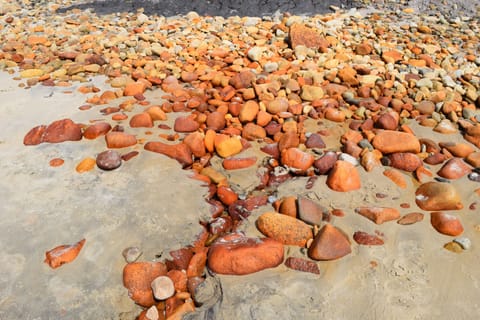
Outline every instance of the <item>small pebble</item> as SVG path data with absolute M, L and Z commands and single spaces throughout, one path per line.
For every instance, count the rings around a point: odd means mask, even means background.
M 129 247 L 125 249 L 124 249 L 122 253 L 122 254 L 128 264 L 134 262 L 141 256 L 143 252 L 137 247 Z
M 459 244 L 462 248 L 462 249 L 467 250 L 471 248 L 471 240 L 469 238 L 463 237 L 458 237 L 460 238 L 456 238 L 453 240 L 454 242 Z
M 159 300 L 165 300 L 169 298 L 174 295 L 175 291 L 174 283 L 173 282 L 169 277 L 165 276 L 162 276 L 158 277 L 152 281 L 151 285 L 155 298 Z

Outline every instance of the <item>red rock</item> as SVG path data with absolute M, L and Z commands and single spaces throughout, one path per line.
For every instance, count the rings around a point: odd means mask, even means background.
M 202 276 L 204 272 L 204 269 L 206 265 L 208 248 L 204 248 L 204 249 L 197 252 L 195 254 L 191 259 L 188 266 L 187 271 L 187 276 L 188 278 Z
M 257 219 L 256 224 L 259 231 L 266 236 L 287 245 L 295 245 L 303 247 L 306 245 L 307 241 L 313 237 L 313 234 L 310 226 L 301 221 L 286 215 L 273 212 L 268 212 L 263 214 Z
M 54 158 L 49 161 L 49 165 L 52 167 L 56 167 L 60 166 L 64 164 L 64 160 L 60 158 Z
M 172 258 L 172 260 L 166 260 L 165 263 L 168 269 L 171 270 L 173 269 L 178 270 L 187 270 L 189 264 L 191 259 L 193 256 L 193 248 L 189 247 L 185 247 L 175 250 L 169 252 L 169 253 Z
M 151 282 L 158 277 L 167 275 L 167 268 L 162 262 L 133 262 L 126 265 L 123 270 L 123 286 L 128 289 L 129 297 L 139 305 L 145 307 L 149 307 L 155 304 L 153 293 L 151 287 Z
M 224 159 L 222 163 L 223 168 L 227 170 L 231 170 L 242 169 L 247 168 L 257 163 L 257 157 L 253 156 L 251 157 L 235 158 L 231 157 Z
M 347 236 L 339 229 L 335 227 L 330 224 L 326 224 L 317 234 L 308 250 L 308 255 L 311 259 L 316 260 L 320 260 L 324 261 L 329 260 L 334 260 L 342 257 L 350 253 L 351 253 L 350 242 Z
M 232 204 L 238 200 L 238 196 L 230 187 L 224 186 L 219 186 L 217 189 L 217 195 L 220 201 L 227 206 Z
M 149 128 L 153 127 L 153 121 L 149 113 L 145 112 L 143 112 L 132 116 L 129 123 L 130 127 L 135 128 L 144 127 Z
M 84 130 L 83 134 L 84 138 L 89 139 L 95 139 L 100 136 L 106 135 L 112 128 L 111 125 L 105 122 L 98 122 L 94 124 L 89 126 Z
M 251 141 L 264 139 L 266 136 L 266 132 L 264 128 L 260 126 L 253 123 L 247 123 L 243 128 L 242 133 L 242 137 L 247 140 Z
M 316 30 L 308 27 L 302 24 L 296 23 L 290 26 L 289 33 L 289 38 L 292 49 L 300 45 L 302 45 L 309 48 L 313 48 L 317 49 L 322 48 L 328 48 L 330 44 L 327 40 L 320 35 Z
M 436 211 L 431 213 L 431 223 L 434 228 L 440 233 L 451 236 L 457 236 L 463 233 L 463 227 L 459 219 L 452 215 L 442 212 Z
M 423 220 L 424 216 L 422 213 L 417 212 L 413 212 L 405 215 L 398 220 L 397 223 L 401 225 L 408 225 L 413 224 L 419 222 Z
M 144 147 L 144 149 L 150 151 L 162 154 L 176 160 L 184 167 L 192 165 L 193 161 L 192 157 L 192 153 L 188 146 L 184 143 L 182 143 L 171 145 L 160 142 L 148 142 Z
M 135 136 L 130 134 L 127 134 L 123 132 L 115 132 L 114 131 L 107 133 L 105 136 L 106 143 L 108 148 L 123 148 L 134 145 L 138 142 Z
M 248 238 L 240 234 L 232 234 L 220 238 L 211 246 L 208 255 L 208 267 L 215 273 L 231 275 L 241 275 L 248 274 L 263 270 L 267 268 L 272 268 L 277 266 L 283 261 L 284 255 L 284 249 L 281 243 L 272 239 Z
M 398 169 L 406 171 L 411 172 L 415 171 L 417 168 L 423 165 L 422 160 L 416 155 L 412 153 L 402 152 L 397 152 L 399 153 L 395 153 L 388 155 L 389 163 L 390 166 L 395 168 Z
M 122 155 L 121 157 L 123 161 L 128 161 L 139 154 L 139 152 L 137 151 L 132 151 Z
M 325 148 L 326 146 L 325 142 L 323 140 L 320 135 L 316 133 L 312 133 L 307 139 L 307 140 L 305 143 L 306 147 L 309 148 Z
M 323 174 L 327 174 L 334 166 L 338 158 L 337 154 L 336 153 L 332 151 L 328 151 L 320 158 L 314 161 L 314 166 L 318 174 L 323 175 Z
M 301 258 L 294 257 L 291 257 L 287 258 L 284 264 L 289 268 L 294 270 L 316 274 L 320 274 L 320 271 L 317 264 L 315 262 Z
M 225 128 L 226 122 L 224 113 L 216 111 L 217 112 L 213 112 L 208 115 L 206 120 L 207 128 L 211 129 L 215 131 L 219 131 Z
M 46 252 L 46 259 L 43 261 L 46 263 L 52 268 L 54 269 L 59 267 L 66 263 L 73 261 L 78 255 L 87 240 L 83 239 L 78 242 L 72 245 L 62 245 L 50 250 Z
M 443 154 L 439 152 L 432 154 L 426 158 L 424 160 L 425 163 L 432 165 L 436 165 L 442 163 L 446 160 L 446 156 Z
M 146 84 L 142 82 L 131 82 L 133 83 L 128 83 L 125 87 L 124 92 L 124 96 L 133 96 L 144 93 L 146 89 Z
M 297 169 L 301 171 L 305 171 L 311 167 L 314 161 L 313 155 L 304 152 L 297 148 L 288 148 L 290 149 L 283 150 L 281 154 L 281 158 L 282 164 L 291 168 Z
M 41 125 L 31 129 L 25 136 L 23 141 L 24 145 L 37 145 L 43 142 L 43 136 L 47 127 L 48 126 L 42 125 Z
M 382 114 L 375 123 L 375 125 L 377 128 L 389 130 L 393 130 L 397 129 L 399 122 L 399 118 L 400 118 L 397 112 L 393 111 Z
M 311 225 L 320 225 L 323 220 L 325 215 L 329 213 L 327 210 L 319 204 L 314 201 L 304 197 L 299 196 L 297 201 L 298 211 L 298 218 L 304 222 Z
M 398 186 L 401 188 L 405 188 L 407 187 L 407 183 L 404 176 L 398 171 L 394 169 L 388 169 L 383 172 L 383 174 L 391 180 Z
M 462 160 L 463 159 L 457 158 L 453 158 L 449 160 L 448 160 L 437 173 L 440 176 L 447 179 L 458 179 L 471 172 L 471 167 Z
M 360 180 L 360 176 L 355 166 L 348 162 L 340 160 L 337 160 L 334 166 L 328 175 L 326 183 L 329 188 L 335 191 L 346 192 L 356 190 L 361 187 Z
M 175 132 L 183 132 L 187 133 L 189 132 L 193 132 L 199 129 L 199 123 L 191 116 L 181 116 L 175 119 L 174 127 Z
M 413 135 L 408 133 L 396 131 L 386 130 L 382 130 L 377 133 L 373 139 L 372 143 L 374 147 L 380 151 L 385 154 L 400 152 L 420 153 L 420 144 L 418 139 Z
M 193 154 L 196 158 L 200 158 L 206 155 L 206 150 L 204 142 L 204 138 L 202 134 L 199 132 L 194 132 L 190 133 L 185 137 L 183 142 L 187 145 Z
M 233 86 L 237 90 L 251 87 L 252 86 L 252 82 L 256 79 L 256 77 L 254 73 L 250 71 L 241 71 L 233 76 L 229 81 L 229 84 Z
M 381 207 L 360 207 L 355 209 L 356 213 L 357 213 L 369 219 L 377 224 L 381 224 L 389 221 L 398 219 L 400 217 L 400 213 L 397 209 L 393 208 Z
M 80 125 L 76 124 L 70 119 L 64 119 L 62 120 L 55 121 L 48 125 L 44 132 L 42 136 L 42 142 L 54 143 L 58 143 L 66 141 L 78 141 L 82 139 L 82 133 Z
M 365 232 L 359 231 L 358 231 L 354 233 L 353 238 L 358 244 L 363 245 L 383 245 L 384 241 L 379 237 L 375 235 L 371 235 Z
M 459 210 L 463 208 L 460 195 L 452 184 L 448 183 L 432 182 L 428 182 L 421 185 L 419 187 L 416 191 L 416 204 L 422 209 L 428 211 L 451 210 Z

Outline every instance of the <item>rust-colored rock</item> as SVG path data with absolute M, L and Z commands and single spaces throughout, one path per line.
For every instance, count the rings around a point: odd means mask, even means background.
M 110 124 L 105 122 L 98 122 L 89 126 L 84 130 L 83 135 L 86 139 L 95 139 L 100 136 L 106 135 L 112 128 Z
M 174 129 L 176 132 L 185 133 L 193 132 L 199 129 L 200 124 L 190 115 L 188 116 L 181 116 L 175 119 L 174 125 Z
M 403 189 L 407 187 L 407 183 L 405 178 L 402 173 L 394 169 L 388 169 L 384 171 L 383 174 L 396 184 L 398 186 Z
M 281 202 L 278 211 L 280 213 L 295 218 L 297 217 L 297 197 L 293 196 L 291 196 L 284 198 Z
M 64 160 L 60 158 L 54 158 L 49 161 L 49 165 L 52 167 L 58 167 L 64 164 Z
M 82 173 L 87 172 L 93 169 L 96 163 L 96 161 L 94 158 L 86 157 L 88 158 L 84 158 L 76 167 L 76 171 L 79 173 Z
M 400 217 L 400 213 L 397 209 L 393 208 L 383 207 L 360 207 L 355 209 L 356 213 L 357 213 L 369 219 L 377 224 L 381 224 L 389 221 L 398 219 Z
M 471 172 L 472 168 L 461 159 L 459 158 L 453 158 L 449 160 L 448 160 L 437 173 L 440 176 L 447 179 L 458 179 Z
M 43 134 L 41 140 L 43 142 L 54 143 L 58 143 L 66 141 L 78 141 L 82 139 L 82 133 L 80 125 L 76 124 L 72 120 L 68 119 L 64 119 L 55 121 L 48 125 Z
M 187 275 L 185 272 L 178 270 L 174 269 L 169 271 L 168 270 L 167 276 L 173 281 L 175 290 L 177 292 L 186 292 L 187 290 L 187 286 L 188 280 Z
M 215 273 L 231 275 L 242 275 L 249 274 L 263 270 L 267 268 L 272 268 L 277 266 L 282 263 L 284 256 L 284 249 L 283 244 L 275 240 L 267 238 L 249 238 L 237 233 L 218 238 L 210 248 L 208 255 L 208 267 Z
M 431 223 L 434 228 L 440 233 L 451 236 L 457 236 L 463 233 L 463 227 L 459 219 L 452 215 L 442 212 L 436 211 L 431 213 Z
M 372 235 L 365 232 L 359 231 L 358 231 L 354 233 L 353 238 L 358 244 L 363 245 L 383 245 L 384 243 L 383 239 L 375 235 Z
M 313 237 L 313 234 L 310 226 L 301 221 L 286 215 L 273 212 L 268 212 L 261 215 L 256 222 L 257 228 L 266 236 L 287 245 L 295 245 L 303 247 L 306 245 L 307 241 Z
M 46 252 L 46 258 L 44 262 L 48 264 L 52 268 L 54 269 L 59 267 L 66 263 L 73 261 L 78 255 L 84 244 L 86 240 L 84 238 L 78 242 L 72 245 L 64 245 L 58 246 Z
M 298 218 L 304 222 L 311 225 L 320 225 L 324 218 L 324 216 L 328 214 L 328 210 L 316 202 L 307 198 L 299 196 L 297 201 L 298 211 Z
M 281 154 L 281 160 L 283 165 L 302 171 L 305 171 L 311 167 L 314 161 L 314 158 L 311 154 L 304 152 L 297 148 L 288 148 L 290 149 L 283 150 Z
M 307 139 L 305 143 L 306 147 L 309 148 L 325 148 L 326 146 L 325 142 L 323 140 L 320 135 L 316 133 L 312 133 Z
M 452 184 L 448 183 L 435 182 L 431 181 L 433 182 L 428 182 L 421 185 L 419 187 L 416 191 L 416 204 L 422 209 L 428 211 L 453 210 L 459 210 L 463 208 L 460 195 Z
M 212 130 L 217 131 L 224 129 L 226 124 L 225 115 L 225 114 L 221 112 L 216 111 L 211 113 L 207 116 L 206 123 L 207 127 Z
M 192 132 L 185 137 L 183 142 L 188 146 L 192 153 L 195 157 L 200 158 L 206 155 L 206 150 L 204 142 L 204 136 L 199 132 Z
M 281 137 L 278 142 L 278 150 L 281 152 L 286 149 L 291 148 L 295 148 L 299 146 L 300 142 L 300 141 L 299 137 L 297 133 L 292 131 L 286 131 Z
M 43 136 L 47 127 L 48 126 L 43 125 L 39 125 L 31 129 L 25 136 L 23 141 L 24 145 L 37 145 L 43 142 Z
M 422 160 L 416 155 L 412 153 L 404 152 L 399 152 L 388 155 L 389 165 L 394 168 L 406 171 L 411 172 L 415 171 L 418 167 L 422 166 Z
M 158 120 L 162 121 L 167 120 L 167 116 L 165 112 L 162 110 L 160 106 L 156 105 L 149 107 L 144 111 L 149 114 L 153 121 L 157 121 Z
M 193 164 L 192 153 L 188 146 L 184 143 L 182 143 L 171 145 L 160 142 L 148 142 L 144 147 L 144 149 L 150 151 L 162 154 L 167 156 L 178 161 L 183 167 Z
M 124 91 L 124 96 L 133 96 L 137 95 L 142 94 L 145 92 L 146 88 L 146 84 L 142 82 L 131 82 L 126 85 Z
M 244 157 L 240 158 L 230 157 L 223 160 L 222 165 L 224 169 L 229 170 L 233 170 L 242 169 L 250 167 L 255 164 L 256 164 L 257 160 L 257 157 L 253 156 L 251 157 Z
M 141 306 L 146 307 L 152 306 L 155 302 L 151 286 L 153 280 L 158 277 L 167 275 L 167 268 L 162 262 L 133 262 L 126 265 L 123 270 L 123 286 L 128 289 L 129 296 L 133 301 Z
M 417 212 L 413 212 L 405 215 L 398 220 L 397 223 L 401 225 L 408 225 L 413 224 L 419 222 L 423 220 L 424 216 L 422 213 Z
M 201 250 L 197 252 L 196 252 L 190 261 L 187 270 L 187 276 L 188 278 L 202 276 L 204 272 L 204 269 L 206 265 L 208 248 L 205 248 Z
M 317 234 L 308 250 L 308 255 L 311 259 L 325 261 L 330 260 L 334 260 L 342 257 L 352 252 L 351 251 L 350 242 L 347 235 L 346 235 L 339 229 L 330 224 L 326 224 Z
M 322 48 L 326 48 L 329 46 L 329 42 L 324 38 L 314 29 L 308 27 L 303 24 L 295 23 L 290 27 L 289 34 L 289 38 L 292 49 L 300 45 L 302 45 L 309 48 L 313 48 L 317 49 Z
M 446 142 L 440 142 L 439 145 L 442 148 L 444 148 L 448 150 L 453 156 L 461 158 L 465 158 L 475 151 L 475 150 L 471 145 L 466 143 Z
M 244 127 L 242 133 L 242 137 L 247 140 L 251 141 L 264 139 L 266 136 L 266 132 L 264 128 L 260 126 L 253 123 L 247 123 Z
M 248 70 L 249 71 L 242 71 L 236 74 L 229 80 L 229 84 L 233 86 L 237 90 L 251 87 L 252 86 L 252 82 L 254 81 L 256 77 L 254 73 L 253 72 Z
M 224 186 L 219 186 L 217 189 L 217 195 L 220 201 L 227 206 L 232 204 L 238 200 L 238 196 L 230 187 Z
M 250 100 L 243 104 L 240 110 L 239 117 L 239 118 L 241 122 L 249 122 L 253 121 L 256 117 L 260 109 L 259 105 L 256 101 L 252 100 Z
M 131 117 L 129 124 L 131 128 L 137 128 L 144 127 L 149 128 L 153 127 L 153 121 L 149 113 L 145 112 L 142 112 Z
M 327 174 L 334 166 L 337 161 L 338 157 L 336 153 L 332 151 L 327 151 L 323 156 L 316 160 L 315 160 L 313 165 L 318 173 L 319 174 L 324 175 L 322 174 Z
M 136 136 L 122 132 L 110 132 L 105 135 L 105 137 L 106 143 L 108 148 L 123 148 L 135 145 L 137 142 Z
M 314 262 L 306 259 L 294 257 L 290 257 L 288 258 L 287 258 L 284 264 L 289 268 L 294 270 L 316 274 L 320 274 L 320 271 L 318 267 L 317 263 Z
M 348 162 L 340 160 L 337 160 L 334 165 L 327 178 L 326 184 L 331 190 L 342 192 L 346 192 L 356 190 L 361 187 L 360 176 L 355 166 Z
M 420 153 L 420 144 L 418 139 L 413 135 L 408 133 L 396 131 L 386 130 L 382 130 L 377 133 L 373 139 L 372 143 L 374 147 L 380 151 L 385 154 L 400 152 Z

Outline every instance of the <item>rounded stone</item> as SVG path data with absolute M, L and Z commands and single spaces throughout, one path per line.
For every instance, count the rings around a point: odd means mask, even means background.
M 113 170 L 121 166 L 122 160 L 121 155 L 117 152 L 113 150 L 107 150 L 98 154 L 96 159 L 96 163 L 99 168 L 103 170 Z

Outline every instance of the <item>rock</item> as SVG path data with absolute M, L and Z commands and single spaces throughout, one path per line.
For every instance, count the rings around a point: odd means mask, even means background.
M 415 171 L 419 167 L 423 165 L 422 160 L 416 155 L 412 153 L 404 152 L 397 152 L 392 154 L 388 155 L 389 163 L 390 166 L 398 169 L 410 172 Z
M 25 136 L 23 141 L 24 145 L 37 145 L 43 142 L 43 136 L 47 127 L 48 126 L 42 125 L 41 125 L 31 129 Z
M 191 133 L 190 133 L 185 137 L 183 142 L 188 146 L 192 153 L 196 158 L 200 158 L 206 155 L 206 150 L 204 142 L 204 136 L 199 132 L 193 132 Z
M 398 51 L 394 50 L 389 50 L 391 51 L 385 51 L 382 53 L 382 57 L 385 62 L 390 63 L 395 63 L 403 59 L 403 55 Z
M 323 174 L 327 174 L 334 166 L 338 158 L 337 154 L 336 153 L 332 151 L 328 151 L 320 158 L 314 161 L 314 166 L 318 174 L 323 175 Z
M 381 224 L 389 221 L 398 219 L 400 217 L 400 213 L 397 209 L 393 208 L 383 207 L 360 207 L 355 209 L 355 212 L 369 219 L 377 224 Z
M 375 126 L 378 128 L 388 130 L 396 130 L 398 126 L 399 122 L 399 116 L 397 112 L 392 111 L 382 114 L 375 122 Z
M 458 131 L 455 125 L 451 121 L 447 119 L 443 119 L 437 124 L 433 130 L 433 131 L 438 132 L 444 134 L 452 134 L 457 132 Z
M 181 116 L 177 118 L 176 117 L 174 124 L 174 129 L 176 132 L 185 133 L 193 132 L 199 129 L 199 123 L 191 116 Z
M 266 132 L 264 128 L 260 126 L 253 123 L 247 123 L 243 128 L 242 134 L 242 138 L 251 141 L 264 139 L 266 136 Z
M 297 133 L 293 131 L 286 131 L 281 137 L 278 142 L 278 150 L 281 152 L 286 149 L 298 147 L 300 143 L 300 139 Z
M 100 169 L 105 170 L 112 170 L 117 168 L 121 166 L 122 160 L 121 155 L 117 152 L 113 150 L 107 150 L 98 154 L 96 160 L 96 164 Z
M 444 248 L 455 253 L 461 253 L 463 250 L 460 244 L 457 243 L 453 241 L 449 242 L 444 245 Z
M 289 268 L 298 271 L 307 272 L 315 274 L 320 274 L 320 271 L 317 264 L 315 262 L 301 258 L 294 257 L 290 257 L 288 258 L 287 258 L 284 264 Z
M 465 237 L 461 237 L 459 238 L 455 238 L 453 241 L 461 246 L 463 250 L 468 250 L 470 249 L 472 244 L 470 239 Z
M 398 186 L 403 189 L 407 187 L 407 183 L 404 176 L 398 171 L 394 169 L 388 169 L 384 171 L 383 174 L 396 184 Z
M 255 61 L 259 61 L 262 57 L 264 50 L 263 48 L 256 46 L 255 46 L 248 50 L 247 55 L 250 60 Z
M 341 69 L 340 69 L 338 73 L 338 77 L 345 83 L 352 86 L 356 86 L 359 84 L 359 80 L 356 77 L 357 71 L 351 67 L 347 66 Z
M 131 117 L 129 124 L 131 128 L 137 128 L 144 127 L 149 128 L 153 127 L 153 120 L 150 115 L 150 114 L 146 112 L 142 112 Z
M 355 166 L 348 162 L 340 160 L 337 160 L 334 166 L 328 176 L 326 183 L 329 188 L 335 191 L 346 192 L 356 190 L 361 187 L 360 180 L 360 176 Z
M 100 136 L 106 135 L 112 128 L 110 124 L 105 122 L 98 122 L 94 124 L 89 126 L 85 129 L 83 133 L 83 137 L 87 139 L 95 139 Z
M 187 270 L 189 264 L 191 259 L 193 256 L 193 249 L 190 247 L 184 247 L 179 249 L 171 251 L 169 253 L 172 258 L 172 260 L 165 260 L 166 267 L 170 270 Z
M 314 157 L 311 154 L 304 152 L 297 148 L 289 148 L 281 152 L 281 158 L 282 164 L 290 168 L 296 169 L 301 171 L 305 171 L 309 169 L 312 165 L 314 161 Z
M 271 114 L 275 115 L 288 110 L 288 105 L 289 107 L 288 100 L 284 97 L 278 97 L 273 100 L 267 103 L 267 111 Z
M 93 169 L 96 163 L 96 160 L 92 158 L 88 157 L 86 158 L 85 158 L 76 166 L 76 170 L 78 173 L 82 173 L 87 172 Z
M 373 51 L 373 47 L 368 42 L 364 42 L 360 44 L 359 44 L 355 47 L 355 51 L 357 55 L 368 55 Z
M 78 255 L 87 240 L 83 239 L 78 242 L 72 245 L 61 245 L 54 248 L 50 250 L 45 253 L 46 257 L 44 261 L 46 263 L 52 268 L 54 269 L 59 267 L 66 263 L 72 262 Z
M 474 152 L 470 154 L 469 154 L 467 158 L 465 159 L 467 163 L 476 168 L 476 167 L 480 167 L 480 152 Z
M 311 259 L 324 261 L 337 259 L 351 253 L 350 243 L 348 237 L 339 229 L 335 227 L 330 224 L 326 224 L 317 234 L 308 250 L 308 255 Z
M 358 244 L 363 245 L 383 245 L 384 241 L 379 237 L 375 235 L 371 235 L 365 232 L 359 231 L 358 231 L 354 233 L 353 238 Z
M 128 247 L 122 251 L 122 254 L 126 262 L 129 263 L 135 262 L 142 254 L 143 253 L 140 248 L 136 247 Z
M 222 185 L 217 188 L 217 193 L 216 191 L 217 196 L 222 203 L 228 206 L 232 204 L 238 200 L 238 196 L 230 187 L 224 186 Z
M 313 237 L 313 234 L 310 226 L 301 221 L 286 215 L 273 212 L 268 212 L 261 215 L 256 222 L 257 228 L 266 236 L 276 240 L 286 245 L 296 245 L 301 247 L 305 247 L 307 241 Z
M 42 135 L 41 140 L 43 142 L 54 143 L 58 143 L 66 141 L 78 141 L 82 139 L 82 133 L 80 125 L 76 124 L 72 120 L 68 119 L 61 120 L 55 121 L 48 125 Z
M 322 149 L 326 147 L 326 145 L 325 143 L 319 134 L 315 133 L 312 133 L 307 139 L 305 143 L 305 145 L 307 148 L 311 148 Z
M 415 109 L 419 111 L 422 114 L 427 115 L 431 115 L 435 110 L 435 105 L 432 101 L 426 100 L 419 102 L 415 107 Z M 418 86 L 418 81 L 417 84 Z
M 210 113 L 207 117 L 206 122 L 207 128 L 211 129 L 215 131 L 219 131 L 225 128 L 226 123 L 225 116 L 223 113 L 217 111 Z
M 311 85 L 303 85 L 302 88 L 301 98 L 306 101 L 313 101 L 319 99 L 321 99 L 324 95 L 323 89 L 320 87 L 315 86 Z
M 162 154 L 176 160 L 184 167 L 191 165 L 193 162 L 192 153 L 188 146 L 184 143 L 180 143 L 173 145 L 166 144 L 161 142 L 148 142 L 144 147 L 144 149 L 150 151 Z
M 408 225 L 413 224 L 419 222 L 423 220 L 424 216 L 422 213 L 417 212 L 413 212 L 405 215 L 398 220 L 397 223 L 401 225 Z
M 64 164 L 64 160 L 60 158 L 54 158 L 49 161 L 49 165 L 52 167 L 58 167 L 63 165 Z
M 141 82 L 130 82 L 132 83 L 127 83 L 124 90 L 124 96 L 128 96 L 143 95 L 146 89 L 146 87 L 145 83 Z
M 195 277 L 199 277 L 203 275 L 204 274 L 204 270 L 206 265 L 208 248 L 203 248 L 199 250 L 198 250 L 191 259 L 188 266 L 187 270 L 187 274 L 186 274 L 188 278 Z
M 378 150 L 385 154 L 400 152 L 420 153 L 420 144 L 418 139 L 414 135 L 407 133 L 396 131 L 387 130 L 383 130 L 378 132 L 373 139 L 372 144 Z
M 123 148 L 135 145 L 137 142 L 136 136 L 122 132 L 110 132 L 105 135 L 105 137 L 106 143 L 108 148 Z
M 447 179 L 458 179 L 471 172 L 471 168 L 461 159 L 459 158 L 453 158 L 449 160 L 448 160 L 437 173 L 440 176 Z
M 460 143 L 454 142 L 441 142 L 440 141 L 439 146 L 448 150 L 453 156 L 461 158 L 465 158 L 475 151 L 475 150 L 470 144 L 464 143 L 458 142 Z
M 302 24 L 296 23 L 290 26 L 289 33 L 289 38 L 290 44 L 292 49 L 300 45 L 302 45 L 308 48 L 313 48 L 317 49 L 322 48 L 327 48 L 329 45 L 328 41 L 323 38 L 316 30 L 308 27 Z
M 252 100 L 250 100 L 243 104 L 240 110 L 239 117 L 239 118 L 241 122 L 249 122 L 253 121 L 256 117 L 260 109 L 259 105 L 256 101 Z
M 257 157 L 253 156 L 252 157 L 236 158 L 230 157 L 223 160 L 222 165 L 224 169 L 229 170 L 234 170 L 247 168 L 257 163 Z
M 463 233 L 463 227 L 459 219 L 452 215 L 440 211 L 431 212 L 431 223 L 434 228 L 440 233 L 451 236 L 457 236 Z
M 158 300 L 165 300 L 171 297 L 175 294 L 175 289 L 173 281 L 167 276 L 160 276 L 156 278 L 151 282 L 151 289 L 152 287 L 154 297 Z
M 320 225 L 325 215 L 328 215 L 328 211 L 323 207 L 319 204 L 307 198 L 303 197 L 298 197 L 297 203 L 298 209 L 298 218 L 304 222 L 311 225 Z
M 214 143 L 217 154 L 223 158 L 225 158 L 230 157 L 239 153 L 243 148 L 241 141 L 237 137 L 217 136 Z
M 162 121 L 167 120 L 167 116 L 160 106 L 151 106 L 144 111 L 149 114 L 153 121 L 157 121 L 158 120 Z
M 253 83 L 256 78 L 256 77 L 254 73 L 250 71 L 241 71 L 233 76 L 229 81 L 229 84 L 233 86 L 236 90 L 248 88 L 252 86 L 252 81 Z
M 295 218 L 297 217 L 297 197 L 295 196 L 290 196 L 283 199 L 278 209 L 278 212 L 285 215 Z
M 435 165 L 443 163 L 446 159 L 446 156 L 443 154 L 439 152 L 431 154 L 431 155 L 424 159 L 424 162 L 431 165 Z
M 209 250 L 207 263 L 210 270 L 216 273 L 231 275 L 242 275 L 249 274 L 269 268 L 275 267 L 282 263 L 284 256 L 284 249 L 283 244 L 275 240 L 267 238 L 249 238 L 237 233 L 228 235 L 217 239 L 212 245 Z
M 128 289 L 129 297 L 136 303 L 143 307 L 149 307 L 155 304 L 153 293 L 151 288 L 151 284 L 153 280 L 160 276 L 165 276 L 167 273 L 167 268 L 162 262 L 133 262 L 126 265 L 123 270 L 123 286 Z
M 416 191 L 416 204 L 423 210 L 429 211 L 452 210 L 459 210 L 463 208 L 460 196 L 454 186 L 448 183 L 434 182 L 428 182 L 419 186 L 419 187 Z

